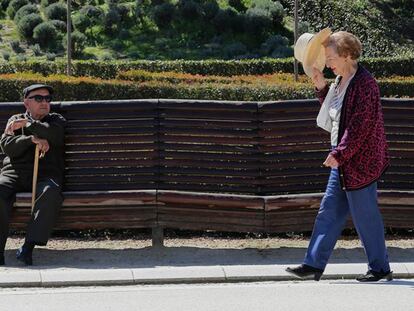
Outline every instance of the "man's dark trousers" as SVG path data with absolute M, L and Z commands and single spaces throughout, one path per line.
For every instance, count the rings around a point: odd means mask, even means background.
M 34 210 L 31 216 L 26 232 L 26 241 L 30 241 L 37 245 L 46 245 L 54 226 L 62 204 L 63 200 L 61 192 L 61 186 L 57 183 L 57 179 L 50 177 L 45 177 L 39 176 L 36 189 L 36 200 Z M 32 188 L 32 175 L 20 174 L 20 178 L 16 174 L 4 173 L 0 175 L 0 251 L 4 250 L 9 231 L 9 221 L 15 199 L 16 192 L 30 192 Z

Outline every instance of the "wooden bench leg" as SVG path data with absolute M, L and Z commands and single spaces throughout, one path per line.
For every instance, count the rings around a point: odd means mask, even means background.
M 152 246 L 155 247 L 163 247 L 164 245 L 164 235 L 163 233 L 164 231 L 162 227 L 153 227 L 152 230 Z

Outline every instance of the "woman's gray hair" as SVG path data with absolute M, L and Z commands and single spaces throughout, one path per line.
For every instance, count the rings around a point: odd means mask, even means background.
M 343 57 L 347 57 L 349 55 L 351 59 L 355 60 L 359 58 L 362 52 L 362 46 L 360 40 L 354 35 L 348 32 L 344 31 L 340 31 L 332 34 L 326 39 L 324 43 L 323 42 L 324 47 L 330 47 L 334 48 L 337 52 L 339 56 Z

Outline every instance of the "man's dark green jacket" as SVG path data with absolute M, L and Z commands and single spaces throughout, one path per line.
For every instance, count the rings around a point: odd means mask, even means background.
M 14 120 L 25 118 L 30 120 L 27 126 L 15 131 L 13 135 L 3 133 L 0 144 L 2 150 L 6 155 L 3 161 L 2 175 L 7 173 L 16 174 L 23 177 L 31 176 L 33 172 L 34 162 L 35 145 L 32 141 L 32 136 L 48 140 L 49 145 L 49 149 L 43 158 L 39 160 L 39 178 L 46 177 L 55 178 L 57 182 L 61 185 L 63 180 L 64 168 L 64 132 L 66 121 L 63 116 L 57 113 L 50 113 L 40 120 L 31 119 L 29 115 L 27 113 L 14 115 L 9 119 L 8 123 Z

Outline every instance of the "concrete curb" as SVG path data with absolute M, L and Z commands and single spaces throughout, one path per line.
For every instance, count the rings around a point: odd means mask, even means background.
M 299 280 L 285 271 L 286 265 L 233 265 L 231 266 L 210 266 L 164 267 L 124 269 L 88 269 L 42 268 L 0 269 L 0 287 L 53 287 L 76 286 L 100 286 L 146 284 L 172 284 L 195 283 L 215 283 L 281 281 Z M 353 279 L 366 271 L 366 264 L 329 264 L 322 278 L 332 280 Z M 414 263 L 395 263 L 391 264 L 395 279 L 404 278 L 414 278 Z

